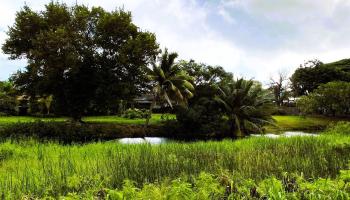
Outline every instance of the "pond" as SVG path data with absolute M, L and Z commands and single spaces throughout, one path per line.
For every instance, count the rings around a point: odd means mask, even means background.
M 317 136 L 319 135 L 315 133 L 311 133 L 300 131 L 286 131 L 281 134 L 268 133 L 266 134 L 253 134 L 250 136 L 257 137 L 265 137 L 274 138 L 285 137 L 302 136 Z
M 170 140 L 169 139 L 162 137 L 147 137 L 143 138 L 124 138 L 116 140 L 123 144 L 139 144 L 143 143 L 156 144 L 160 144 L 165 143 Z
M 143 138 L 126 138 L 118 139 L 117 141 L 123 144 L 140 144 L 144 143 L 155 144 L 161 144 L 166 143 L 171 141 L 172 140 L 167 138 L 161 137 L 147 137 Z M 287 131 L 281 134 L 275 134 L 271 133 L 263 134 L 253 134 L 250 136 L 255 137 L 262 137 L 275 138 L 284 137 L 303 136 L 318 136 L 318 134 L 314 133 L 309 133 L 301 131 Z

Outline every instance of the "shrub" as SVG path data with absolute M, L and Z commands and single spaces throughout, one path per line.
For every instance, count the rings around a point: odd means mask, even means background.
M 131 109 L 132 108 L 128 109 L 122 114 L 122 117 L 130 119 L 146 119 L 148 117 L 149 113 L 149 111 L 145 109 L 135 109 L 137 108 Z
M 188 107 L 178 107 L 176 111 L 176 118 L 178 122 L 177 129 L 177 133 L 186 133 L 189 138 L 191 135 L 195 138 L 196 137 L 200 137 L 213 136 L 220 137 L 226 134 L 229 128 L 226 121 L 227 121 L 223 116 L 221 111 L 216 102 L 210 99 L 203 98 Z

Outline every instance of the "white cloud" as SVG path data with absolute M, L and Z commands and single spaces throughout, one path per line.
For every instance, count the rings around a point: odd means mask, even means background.
M 291 72 L 302 63 L 307 60 L 317 58 L 325 62 L 333 61 L 349 57 L 350 47 L 350 20 L 350 0 L 287 0 L 283 1 L 273 0 L 223 0 L 219 1 L 189 0 L 121 0 L 117 1 L 113 0 L 96 1 L 92 0 L 77 1 L 92 6 L 101 6 L 107 10 L 111 10 L 121 6 L 132 12 L 135 23 L 144 30 L 156 33 L 158 41 L 162 48 L 168 47 L 170 51 L 177 51 L 182 59 L 194 59 L 199 62 L 205 62 L 212 65 L 221 65 L 231 72 L 249 78 L 254 77 L 262 81 L 268 80 L 269 76 L 282 69 Z M 0 9 L 0 29 L 4 29 L 13 23 L 15 13 L 23 4 L 23 0 L 4 0 Z M 11 70 L 1 66 L 22 66 L 24 62 L 8 61 L 1 54 L 0 65 L 0 79 L 7 78 Z M 25 2 L 36 10 L 40 10 L 49 0 L 35 0 Z M 0 32 L 0 44 L 4 41 L 5 34 Z M 76 0 L 62 0 L 70 5 L 74 4 Z M 12 71 L 16 71 L 18 67 L 13 67 Z

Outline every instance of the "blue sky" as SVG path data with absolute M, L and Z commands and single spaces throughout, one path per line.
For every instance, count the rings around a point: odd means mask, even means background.
M 197 61 L 213 65 L 220 65 L 237 76 L 243 76 L 247 78 L 254 78 L 263 82 L 267 82 L 271 76 L 275 76 L 280 71 L 291 74 L 299 65 L 308 60 L 317 58 L 324 62 L 329 62 L 350 57 L 350 0 L 344 0 L 219 0 L 103 0 L 99 1 L 93 0 L 78 0 L 78 3 L 83 3 L 89 6 L 101 6 L 108 10 L 118 7 L 122 7 L 132 12 L 134 21 L 141 29 L 150 31 L 156 34 L 161 47 L 168 47 L 170 51 L 175 51 L 179 53 L 181 59 L 193 59 Z M 24 5 L 24 0 L 2 0 L 0 10 L 0 45 L 5 41 L 7 27 L 14 22 L 15 13 Z M 8 60 L 6 55 L 0 52 L 0 80 L 4 80 L 26 64 L 25 60 L 16 61 Z M 35 10 L 41 10 L 49 0 L 27 0 L 26 3 Z M 76 0 L 61 0 L 69 5 L 73 5 Z

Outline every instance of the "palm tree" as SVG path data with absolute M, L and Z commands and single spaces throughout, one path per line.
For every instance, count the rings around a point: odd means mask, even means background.
M 273 123 L 271 112 L 273 107 L 271 95 L 267 91 L 262 89 L 260 84 L 256 84 L 254 81 L 250 80 L 239 79 L 227 85 L 219 88 L 219 95 L 214 98 L 218 103 L 222 105 L 223 110 L 227 116 L 229 121 L 230 129 L 232 137 L 242 137 L 248 134 L 248 129 L 253 129 L 257 130 L 261 132 L 263 125 Z
M 193 96 L 194 88 L 191 82 L 192 81 L 192 77 L 188 75 L 185 71 L 181 70 L 179 65 L 175 64 L 175 60 L 178 56 L 177 53 L 168 53 L 166 48 L 165 51 L 159 59 L 159 64 L 157 65 L 154 61 L 152 64 L 152 69 L 148 69 L 148 78 L 153 84 L 152 92 L 153 96 L 153 100 L 150 107 L 149 111 L 149 115 L 146 120 L 146 126 L 148 126 L 151 117 L 152 111 L 157 102 L 163 103 L 164 102 L 173 108 L 173 103 L 187 105 L 187 100 Z

